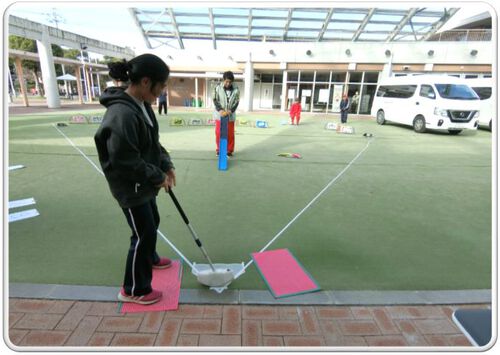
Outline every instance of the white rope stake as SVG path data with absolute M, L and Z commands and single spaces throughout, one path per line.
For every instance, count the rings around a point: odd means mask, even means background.
M 81 150 L 59 129 L 54 125 L 53 125 L 56 130 L 62 135 L 63 135 L 68 142 L 99 172 L 103 177 L 105 175 L 104 174 L 102 170 Z M 193 269 L 193 265 L 191 261 L 181 253 L 179 249 L 177 249 L 173 243 L 158 229 L 157 232 L 181 258 Z
M 304 208 L 270 240 L 259 252 L 263 252 L 291 226 L 311 205 L 332 185 L 343 175 L 371 144 L 372 140 L 370 138 L 365 147 L 349 162 L 347 166 L 324 187 Z M 244 273 L 247 268 L 254 262 L 252 258 L 237 275 L 234 276 L 236 280 L 240 275 Z

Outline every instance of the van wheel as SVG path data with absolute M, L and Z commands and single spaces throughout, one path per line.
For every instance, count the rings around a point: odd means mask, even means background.
M 461 130 L 448 130 L 449 134 L 452 135 L 457 135 L 463 131 Z
M 384 125 L 386 121 L 385 118 L 385 114 L 383 110 L 379 110 L 377 113 L 376 120 L 379 125 Z
M 426 131 L 426 127 L 425 118 L 422 116 L 418 116 L 414 119 L 413 123 L 413 127 L 416 133 L 423 133 Z

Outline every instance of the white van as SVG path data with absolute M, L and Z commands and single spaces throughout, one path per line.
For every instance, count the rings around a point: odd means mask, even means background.
M 390 121 L 412 126 L 416 132 L 423 133 L 427 129 L 446 130 L 451 134 L 457 134 L 466 129 L 476 130 L 478 126 L 480 103 L 479 96 L 462 79 L 444 75 L 412 75 L 414 76 L 391 77 L 382 79 L 377 88 L 370 114 L 375 117 L 378 124 L 384 125 L 386 121 Z
M 491 132 L 492 127 L 493 109 L 492 89 L 493 85 L 493 80 L 490 78 L 476 78 L 472 79 L 465 79 L 465 81 L 476 93 L 480 99 L 480 107 L 479 126 L 484 127 L 488 127 Z

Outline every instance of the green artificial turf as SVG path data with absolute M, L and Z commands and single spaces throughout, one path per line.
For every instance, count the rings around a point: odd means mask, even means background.
M 324 130 L 326 122 L 339 120 L 335 115 L 304 115 L 300 126 L 281 125 L 288 115 L 273 113 L 240 114 L 239 119 L 267 119 L 271 128 L 236 127 L 236 156 L 230 160 L 228 172 L 218 172 L 213 127 L 173 127 L 169 125 L 170 118 L 211 118 L 211 113 L 170 112 L 168 117 L 159 116 L 161 142 L 170 152 L 176 168 L 177 180 L 176 195 L 213 260 L 218 263 L 249 262 L 251 253 L 261 249 L 365 147 L 369 140 L 361 135 L 367 131 L 375 136 L 371 145 L 341 177 L 271 245 L 269 249 L 288 248 L 323 289 L 346 290 L 418 290 L 491 288 L 492 135 L 489 131 L 465 132 L 457 136 L 438 133 L 417 134 L 407 127 L 396 125 L 380 126 L 370 119 L 349 120 L 357 134 L 349 135 Z M 23 164 L 26 168 L 9 172 L 9 200 L 34 197 L 40 216 L 8 225 L 9 282 L 120 286 L 122 280 L 130 232 L 122 212 L 110 194 L 105 179 L 53 128 L 52 123 L 67 121 L 71 112 L 9 117 L 9 165 Z M 162 191 L 158 198 L 161 219 L 160 229 L 191 261 L 206 263 L 168 196 Z M 99 166 L 93 139 L 97 124 L 71 125 L 60 129 Z M 239 289 L 266 289 L 265 284 L 252 264 L 245 274 L 230 286 Z M 186 267 L 182 287 L 187 288 L 201 287 Z M 158 248 L 160 254 L 177 257 L 159 237 Z M 276 155 L 283 152 L 300 153 L 303 159 L 282 158 Z

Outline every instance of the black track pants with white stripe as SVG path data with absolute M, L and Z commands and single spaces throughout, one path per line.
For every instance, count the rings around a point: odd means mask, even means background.
M 130 239 L 130 247 L 128 253 L 123 288 L 128 295 L 138 296 L 147 294 L 151 292 L 152 270 L 153 263 L 158 262 L 159 258 L 156 252 L 157 231 L 160 221 L 159 215 L 156 203 L 156 198 L 142 205 L 123 209 L 125 215 L 128 223 L 132 231 L 132 235 Z

